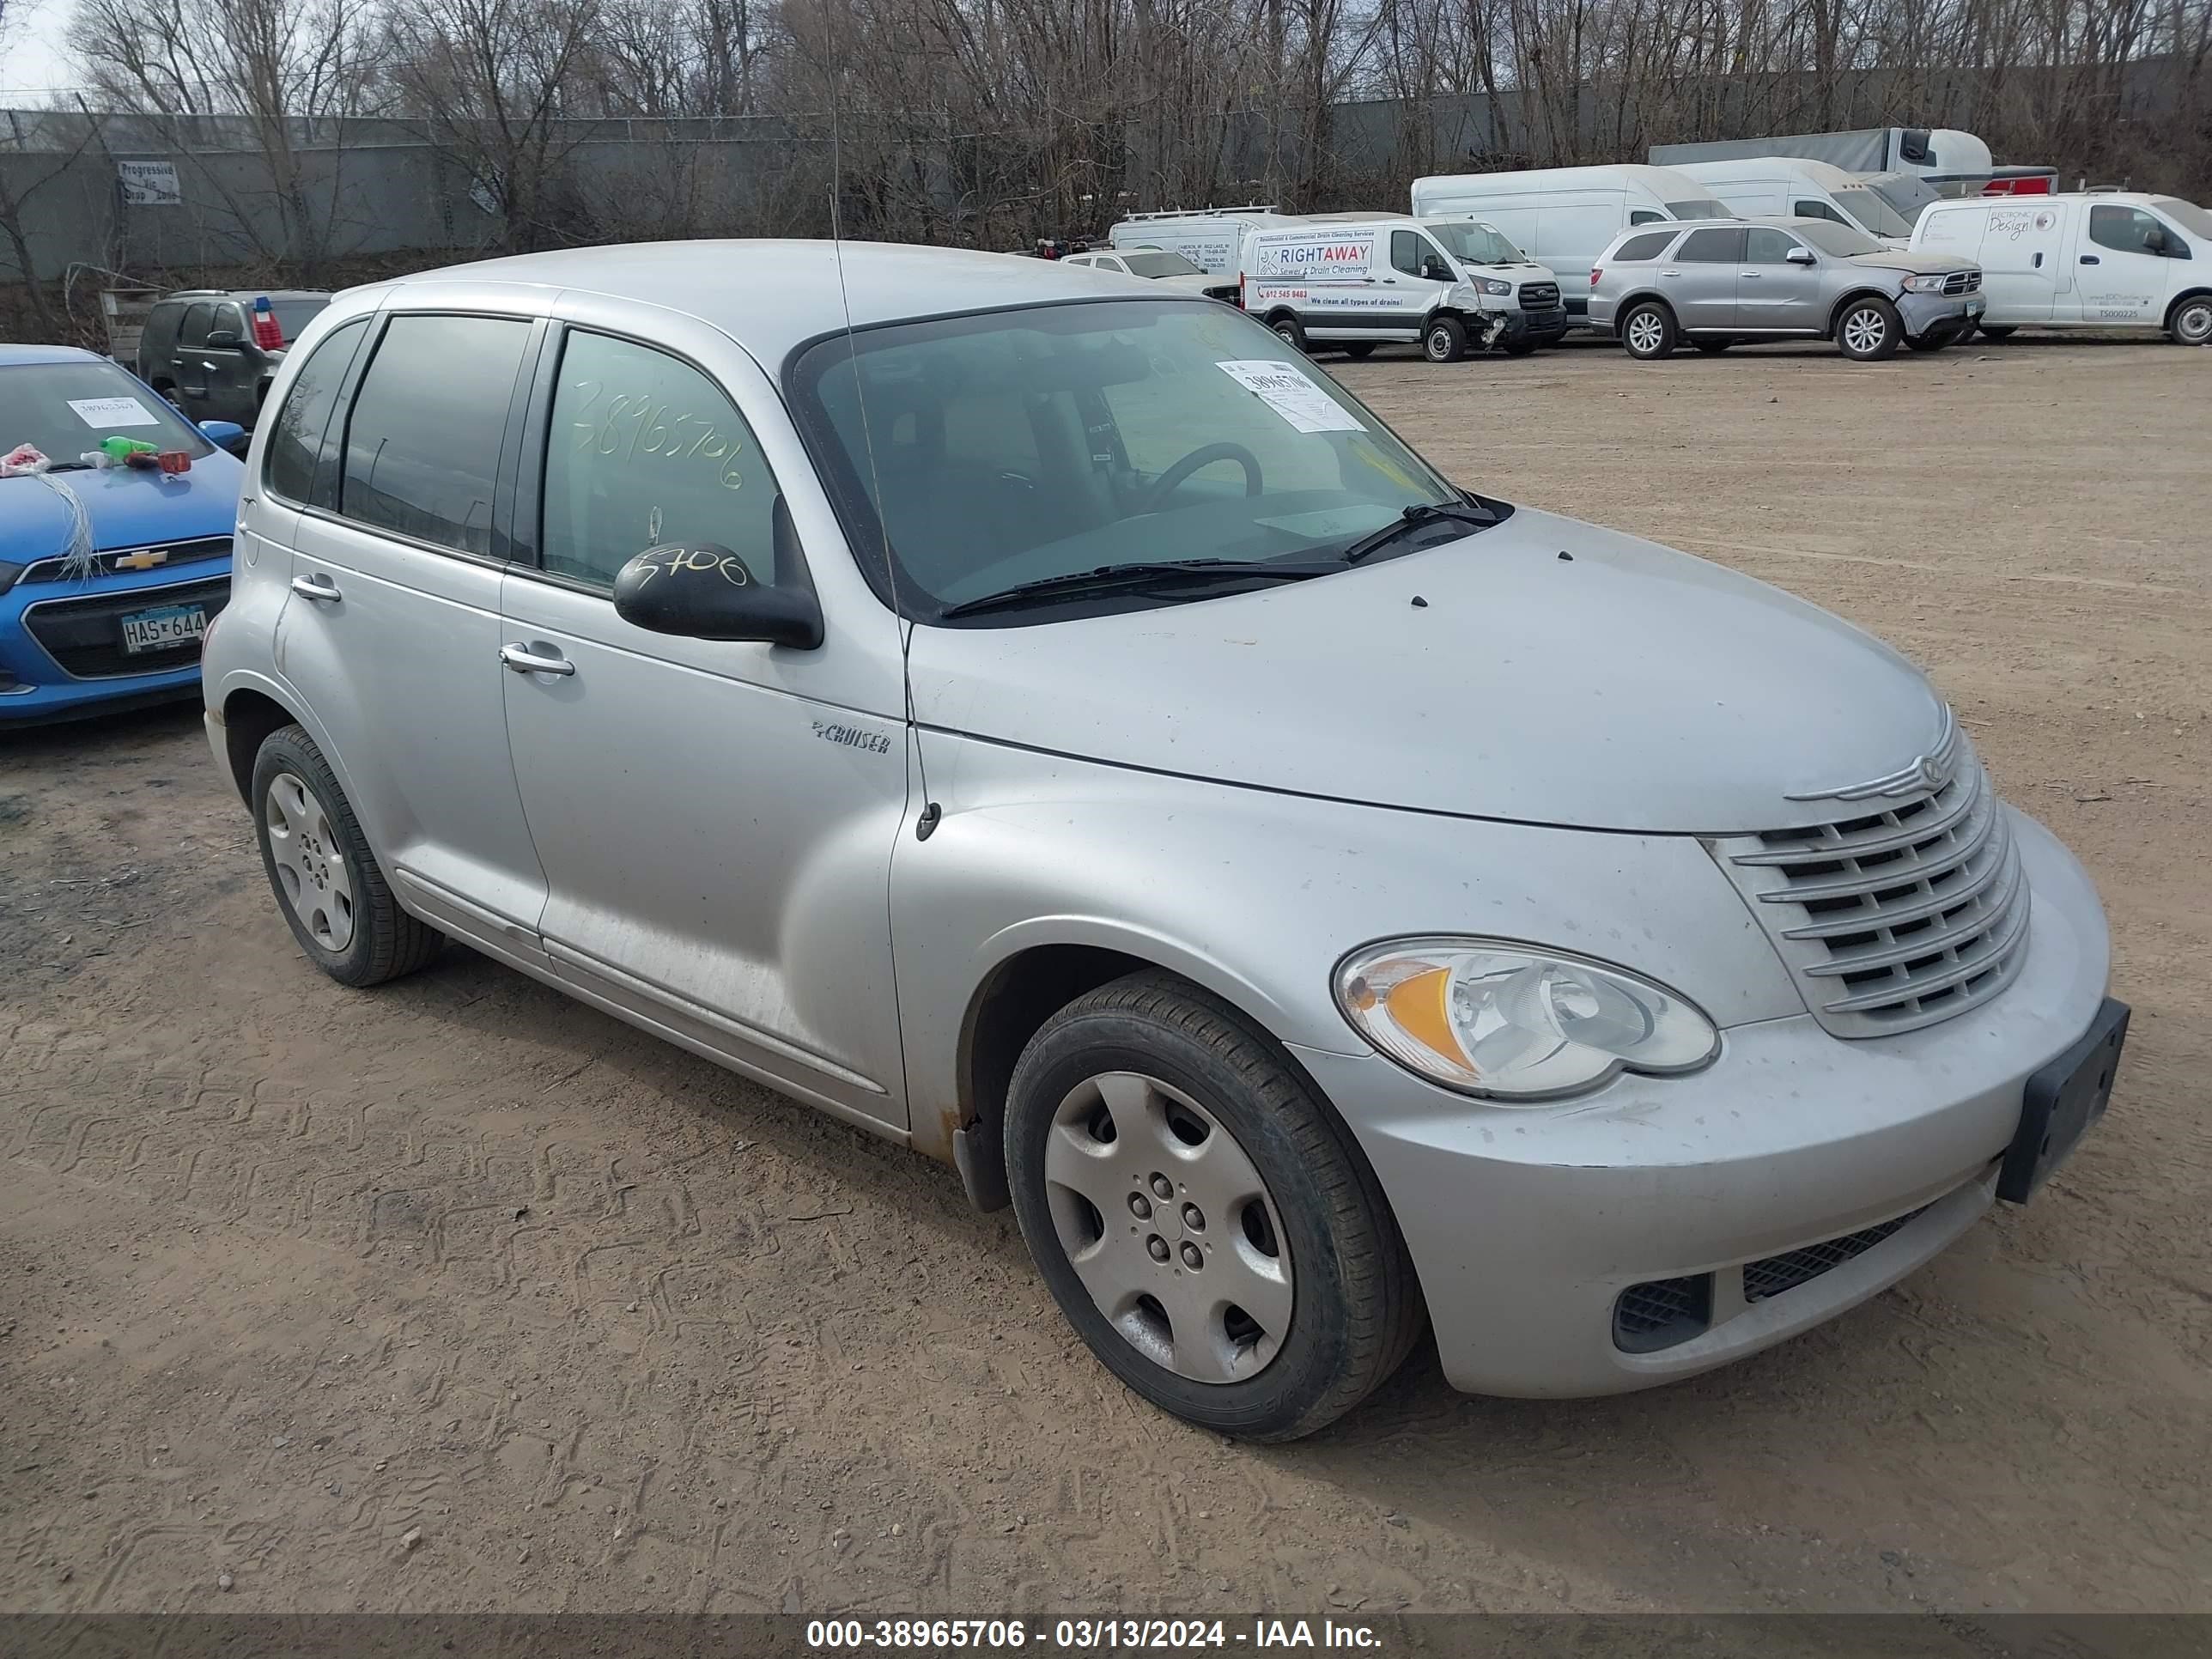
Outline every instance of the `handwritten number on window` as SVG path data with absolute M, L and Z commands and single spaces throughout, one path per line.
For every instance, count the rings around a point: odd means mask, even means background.
M 678 464 L 696 461 L 713 466 L 715 484 L 736 491 L 744 484 L 738 439 L 724 434 L 711 420 L 687 411 L 676 411 L 669 402 L 647 392 L 609 394 L 605 383 L 586 380 L 573 383 L 577 417 L 571 423 L 573 453 L 591 453 L 629 462 L 658 459 Z

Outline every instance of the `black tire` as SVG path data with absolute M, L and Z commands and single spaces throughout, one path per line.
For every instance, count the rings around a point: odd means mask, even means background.
M 1340 348 L 1346 356 L 1357 360 L 1364 360 L 1371 355 L 1375 349 L 1375 343 L 1371 342 L 1346 343 Z
M 1646 301 L 1633 306 L 1619 320 L 1616 330 L 1628 355 L 1640 361 L 1658 361 L 1672 355 L 1680 340 L 1674 318 L 1668 307 L 1656 301 Z
M 1234 1437 L 1276 1443 L 1310 1435 L 1352 1409 L 1395 1371 L 1424 1330 L 1426 1319 L 1413 1269 L 1382 1190 L 1347 1129 L 1270 1036 L 1233 1008 L 1170 974 L 1150 970 L 1115 981 L 1079 999 L 1049 1018 L 1024 1050 L 1010 1085 L 1003 1139 L 1014 1207 L 1024 1239 L 1060 1310 L 1101 1362 L 1128 1387 L 1168 1413 Z M 1184 1376 L 1146 1352 L 1109 1319 L 1071 1264 L 1045 1175 L 1058 1110 L 1090 1079 L 1134 1071 L 1184 1093 L 1213 1115 L 1259 1175 L 1279 1223 L 1291 1270 L 1291 1315 L 1273 1356 L 1251 1375 L 1212 1382 Z
M 2166 331 L 2177 343 L 2202 347 L 2212 343 L 2212 295 L 2193 295 L 2184 298 L 2172 307 L 2166 322 Z
M 1904 339 L 1903 324 L 1894 306 L 1880 296 L 1863 296 L 1849 301 L 1837 314 L 1834 335 L 1839 351 L 1854 362 L 1877 362 L 1894 356 Z
M 363 988 L 416 971 L 434 960 L 444 945 L 443 935 L 398 906 L 335 775 L 306 731 L 295 723 L 279 729 L 264 740 L 255 758 L 250 798 L 265 873 L 294 936 L 311 961 L 339 983 Z M 335 949 L 310 927 L 282 878 L 270 824 L 272 788 L 288 774 L 306 785 L 321 807 L 328 826 L 327 842 L 317 837 L 325 868 L 333 857 L 343 862 L 342 874 L 352 895 L 349 934 Z
M 1699 352 L 1711 356 L 1716 356 L 1724 352 L 1738 343 L 1732 338 L 1723 337 L 1716 338 L 1692 337 L 1691 343 Z
M 1992 341 L 2001 342 L 2011 337 L 2016 331 L 2016 325 L 1990 325 L 1985 324 L 1979 325 L 1978 331 L 1984 337 Z
M 1432 318 L 1425 328 L 1422 341 L 1423 356 L 1430 363 L 1446 364 L 1461 361 L 1466 356 L 1468 339 L 1465 325 L 1455 317 Z
M 1267 325 L 1283 341 L 1302 353 L 1308 351 L 1307 337 L 1299 319 L 1293 313 L 1281 313 L 1270 319 Z

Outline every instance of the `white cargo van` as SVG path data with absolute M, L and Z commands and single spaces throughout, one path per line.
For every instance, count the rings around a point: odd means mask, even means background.
M 1562 288 L 1570 325 L 1586 325 L 1589 271 L 1597 257 L 1622 230 L 1649 222 L 1735 216 L 1706 187 L 1670 169 L 1638 164 L 1430 176 L 1414 180 L 1411 192 L 1412 210 L 1425 220 L 1462 216 L 1480 218 L 1554 272 Z
M 1943 200 L 1928 205 L 1915 225 L 1911 248 L 1971 257 L 1982 265 L 1986 306 L 1981 331 L 1999 339 L 2022 325 L 2106 329 L 2131 326 L 2162 329 L 2171 338 L 2192 346 L 2212 343 L 2212 211 L 2177 198 L 2152 194 L 2090 192 L 2025 198 Z
M 1908 246 L 1912 224 L 1863 179 L 1826 161 L 1779 155 L 1672 164 L 1672 169 L 1702 184 L 1739 216 L 1787 216 L 1820 218 L 1850 226 L 1897 250 Z
M 1161 249 L 1181 254 L 1208 275 L 1234 276 L 1237 273 L 1239 252 L 1244 235 L 1256 228 L 1291 226 L 1303 221 L 1279 211 L 1274 206 L 1238 207 L 1135 213 L 1114 224 L 1108 232 L 1108 246 L 1115 249 Z
M 1456 362 L 1468 348 L 1497 345 L 1515 356 L 1557 342 L 1568 327 L 1557 278 L 1487 223 L 1465 218 L 1436 222 L 1393 214 L 1368 217 L 1334 215 L 1300 225 L 1252 230 L 1244 240 L 1242 266 L 1243 307 L 1295 346 L 1340 346 L 1355 357 L 1366 356 L 1377 343 L 1418 343 L 1431 362 Z

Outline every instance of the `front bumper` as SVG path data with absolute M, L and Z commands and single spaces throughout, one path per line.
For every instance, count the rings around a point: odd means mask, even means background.
M 1507 313 L 1505 326 L 1498 337 L 1500 342 L 1531 337 L 1540 340 L 1558 338 L 1565 332 L 1570 322 L 1565 310 L 1562 307 L 1542 310 L 1517 310 Z
M 2034 897 L 2029 957 L 2015 982 L 1998 997 L 1949 1021 L 1896 1037 L 1843 1042 L 1803 1015 L 1729 1028 L 1715 1065 L 1683 1079 L 1623 1077 L 1595 1094 L 1552 1108 L 1493 1109 L 1429 1085 L 1379 1055 L 1295 1051 L 1351 1125 L 1387 1194 L 1419 1273 L 1447 1377 L 1466 1392 L 1544 1397 L 1625 1392 L 1711 1370 L 1831 1318 L 1899 1279 L 1960 1235 L 1992 1203 L 1997 1162 L 2017 1127 L 2027 1077 L 2087 1030 L 2102 1004 L 2109 963 L 2106 922 L 2090 881 L 2070 854 L 2043 828 L 2015 814 L 2015 830 Z M 1615 1345 L 1614 1304 L 1632 1285 L 1713 1273 L 1711 1320 L 1703 1334 L 1655 1352 L 1630 1352 Z M 1839 1265 L 1761 1301 L 1743 1300 L 1741 1266 L 1826 1242 L 1917 1212 L 1913 1219 Z
M 210 619 L 221 611 L 229 574 L 228 559 L 196 563 L 179 569 L 105 574 L 86 582 L 20 584 L 0 595 L 0 728 L 31 726 L 191 698 L 200 687 L 200 670 L 197 649 L 146 672 L 132 672 L 128 658 L 120 656 L 120 615 L 179 603 L 202 604 Z M 52 617 L 89 610 L 99 614 L 83 617 L 64 632 L 48 628 L 49 638 L 67 638 L 83 653 L 74 672 L 27 624 L 33 617 Z M 114 650 L 106 649 L 112 631 Z
M 1897 307 L 1908 337 L 1916 340 L 1933 336 L 1961 337 L 1970 331 L 1985 309 L 1985 298 L 1980 292 L 1955 296 L 1908 293 L 1899 295 Z

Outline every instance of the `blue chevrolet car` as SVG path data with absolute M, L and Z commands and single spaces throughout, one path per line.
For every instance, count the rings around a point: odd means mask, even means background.
M 97 556 L 91 574 L 71 575 L 65 568 L 74 519 L 68 500 L 35 476 L 0 478 L 0 729 L 197 696 L 203 634 L 228 598 L 232 539 L 243 474 L 242 463 L 220 446 L 240 442 L 240 428 L 223 422 L 196 428 L 138 379 L 108 359 L 76 348 L 0 344 L 0 456 L 27 442 L 56 463 L 52 474 L 84 503 Z M 130 468 L 94 469 L 76 459 L 112 435 L 134 438 L 191 456 L 190 470 L 176 476 Z

